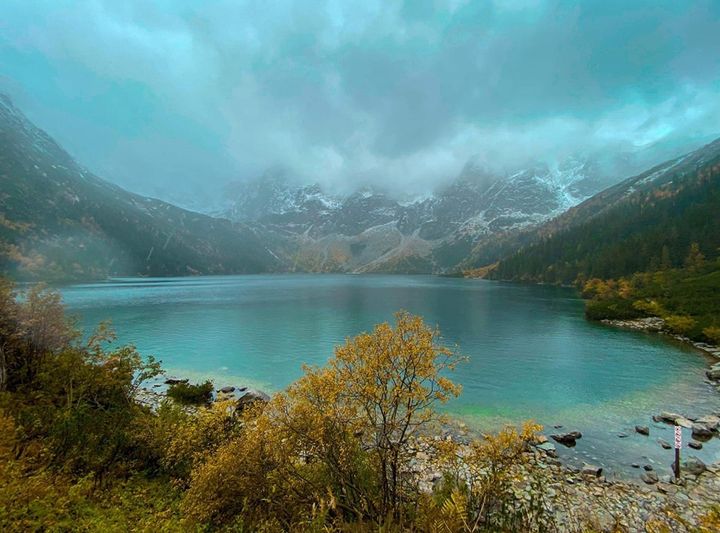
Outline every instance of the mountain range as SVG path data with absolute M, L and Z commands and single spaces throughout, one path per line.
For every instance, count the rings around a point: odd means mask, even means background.
M 268 175 L 254 181 L 231 184 L 227 189 L 225 206 L 214 214 L 260 228 L 272 242 L 281 244 L 274 251 L 284 260 L 290 270 L 348 272 L 440 273 L 454 270 L 478 243 L 498 235 L 533 227 L 558 215 L 607 186 L 608 181 L 591 160 L 570 158 L 556 166 L 541 163 L 504 175 L 495 174 L 472 162 L 468 163 L 457 178 L 431 195 L 407 201 L 400 201 L 381 191 L 365 187 L 345 196 L 326 194 L 320 185 L 294 185 L 279 176 Z
M 222 208 L 208 208 L 204 214 L 182 209 L 163 201 L 131 193 L 102 179 L 80 165 L 46 133 L 31 123 L 5 96 L 0 96 L 0 271 L 19 279 L 92 279 L 127 275 L 166 276 L 196 274 L 224 274 L 287 271 L 327 272 L 448 273 L 492 266 L 504 258 L 492 275 L 505 278 L 548 278 L 535 272 L 523 274 L 514 266 L 524 262 L 516 252 L 539 255 L 539 246 L 548 246 L 553 236 L 587 226 L 607 212 L 613 212 L 602 225 L 622 224 L 611 206 L 623 205 L 644 194 L 643 209 L 650 205 L 645 197 L 667 193 L 668 176 L 689 175 L 693 169 L 714 160 L 717 142 L 617 184 L 620 174 L 649 159 L 647 154 L 631 162 L 627 154 L 566 157 L 558 163 L 538 162 L 504 173 L 493 172 L 472 159 L 454 180 L 424 197 L 400 200 L 381 190 L 363 187 L 345 195 L 329 194 L 319 184 L 299 185 L 280 174 L 268 174 L 256 180 L 233 182 L 224 189 Z M 552 279 L 562 282 L 570 273 Z

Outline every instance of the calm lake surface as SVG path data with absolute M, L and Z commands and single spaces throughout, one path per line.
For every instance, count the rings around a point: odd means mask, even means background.
M 122 343 L 134 343 L 142 353 L 160 357 L 169 374 L 196 379 L 211 377 L 217 385 L 250 385 L 269 391 L 280 390 L 302 374 L 302 364 L 323 364 L 332 353 L 334 346 L 382 321 L 392 320 L 395 311 L 404 309 L 423 316 L 428 323 L 439 326 L 446 342 L 470 358 L 453 376 L 464 387 L 461 397 L 447 406 L 447 410 L 473 428 L 490 429 L 532 418 L 545 425 L 547 435 L 560 423 L 567 430 L 580 430 L 584 435 L 573 450 L 557 446 L 563 458 L 570 462 L 592 461 L 618 474 L 639 473 L 629 467 L 633 462 L 654 464 L 659 473 L 668 473 L 673 451 L 662 450 L 656 439 L 672 440 L 672 427 L 652 423 L 651 415 L 665 409 L 697 416 L 720 410 L 720 395 L 702 380 L 709 360 L 696 351 L 652 335 L 616 330 L 583 319 L 583 303 L 570 289 L 424 276 L 293 275 L 128 279 L 63 287 L 64 301 L 88 331 L 103 319 L 110 319 Z M 717 438 L 698 451 L 684 449 L 708 462 L 720 460 Z M 650 438 L 634 433 L 634 424 L 650 425 Z M 689 430 L 684 430 L 684 441 L 690 440 Z

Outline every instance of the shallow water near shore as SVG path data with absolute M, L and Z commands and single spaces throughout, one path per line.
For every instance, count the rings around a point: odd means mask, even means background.
M 334 346 L 382 321 L 392 320 L 393 313 L 401 309 L 423 316 L 427 323 L 439 326 L 446 343 L 470 358 L 452 377 L 463 386 L 462 396 L 444 408 L 476 430 L 491 430 L 531 418 L 545 425 L 545 434 L 576 429 L 584 434 L 573 450 L 557 445 L 561 457 L 572 463 L 592 462 L 617 475 L 639 475 L 630 463 L 653 464 L 659 474 L 669 473 L 674 451 L 660 448 L 658 437 L 672 443 L 672 427 L 653 423 L 650 416 L 666 409 L 697 417 L 720 410 L 720 395 L 703 379 L 710 360 L 700 352 L 656 335 L 618 330 L 584 320 L 583 303 L 571 289 L 425 276 L 299 275 L 301 274 L 178 278 L 128 278 L 62 287 L 64 301 L 87 332 L 101 320 L 110 319 L 121 343 L 134 343 L 142 353 L 159 357 L 169 374 L 196 379 L 211 377 L 217 385 L 250 385 L 270 391 L 280 390 L 302 374 L 302 364 L 322 364 L 330 357 Z M 720 460 L 720 440 L 714 438 L 699 451 L 683 448 L 683 456 L 694 455 L 709 463 Z M 633 431 L 636 424 L 651 426 L 649 438 Z M 685 444 L 690 438 L 690 430 L 684 430 Z

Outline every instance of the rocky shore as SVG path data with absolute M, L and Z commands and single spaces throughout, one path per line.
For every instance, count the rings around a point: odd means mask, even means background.
M 518 502 L 541 502 L 546 514 L 560 531 L 571 532 L 588 529 L 606 532 L 622 531 L 631 533 L 651 531 L 694 532 L 707 518 L 708 513 L 720 504 L 720 464 L 706 466 L 689 459 L 680 478 L 676 480 L 669 475 L 659 475 L 651 469 L 644 473 L 652 482 L 648 484 L 638 484 L 631 481 L 606 479 L 601 468 L 587 464 L 580 468 L 567 467 L 554 457 L 551 444 L 542 438 L 524 452 L 525 457 L 515 466 L 513 492 Z M 415 458 L 411 463 L 422 490 L 429 492 L 443 477 L 432 454 L 435 447 L 431 441 L 419 440 L 416 444 Z
M 559 461 L 556 446 L 572 447 L 583 436 L 580 431 L 560 431 L 557 425 L 549 436 L 539 435 L 536 441 L 523 452 L 523 460 L 513 466 L 515 483 L 513 490 L 517 502 L 541 502 L 546 516 L 562 531 L 577 531 L 590 526 L 597 531 L 621 531 L 634 532 L 657 531 L 696 531 L 712 509 L 720 510 L 720 463 L 708 465 L 690 455 L 683 460 L 680 478 L 676 479 L 670 474 L 671 466 L 659 473 L 652 464 L 633 464 L 639 475 L 633 479 L 608 478 L 604 475 L 602 465 L 585 464 L 579 468 Z M 478 436 L 462 422 L 451 421 L 433 429 L 430 434 L 417 438 L 413 444 L 412 474 L 422 491 L 429 492 L 442 480 L 442 469 L 435 454 L 437 441 L 451 440 L 467 450 L 471 440 Z M 720 436 L 720 412 L 697 417 L 662 411 L 651 418 L 655 423 L 681 426 L 690 430 L 694 439 L 687 444 L 691 448 L 701 448 L 704 441 Z M 247 402 L 268 401 L 270 397 L 262 391 L 240 386 L 224 386 L 215 391 L 214 400 L 236 400 L 239 408 Z M 138 401 L 155 409 L 165 400 L 167 386 L 182 379 L 169 378 L 138 391 Z M 644 320 L 639 323 L 633 322 L 633 329 L 656 331 L 657 321 Z M 639 434 L 650 436 L 650 427 L 637 425 L 634 430 Z M 716 370 L 720 379 L 720 362 L 709 370 L 709 377 Z M 658 438 L 658 445 L 671 449 L 672 445 Z M 624 323 L 619 327 L 632 327 Z
M 610 326 L 637 331 L 656 333 L 662 334 L 689 345 L 703 352 L 716 358 L 720 359 L 720 347 L 701 342 L 694 341 L 687 337 L 673 333 L 668 329 L 664 319 L 657 317 L 642 318 L 627 320 L 618 320 L 604 319 L 599 322 Z

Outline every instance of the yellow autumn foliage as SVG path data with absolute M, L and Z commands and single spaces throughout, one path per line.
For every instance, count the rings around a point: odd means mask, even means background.
M 305 368 L 305 375 L 284 393 L 276 395 L 261 411 L 257 406 L 243 413 L 243 434 L 221 446 L 193 471 L 184 509 L 197 520 L 225 524 L 240 520 L 257 528 L 266 517 L 274 517 L 274 524 L 285 529 L 306 529 L 316 521 L 349 520 L 380 523 L 390 518 L 401 521 L 404 507 L 414 502 L 419 493 L 409 473 L 412 439 L 437 418 L 435 406 L 459 394 L 460 388 L 445 376 L 461 359 L 455 352 L 441 345 L 438 331 L 425 325 L 421 318 L 399 312 L 394 325 L 380 324 L 372 331 L 347 340 L 324 368 Z

